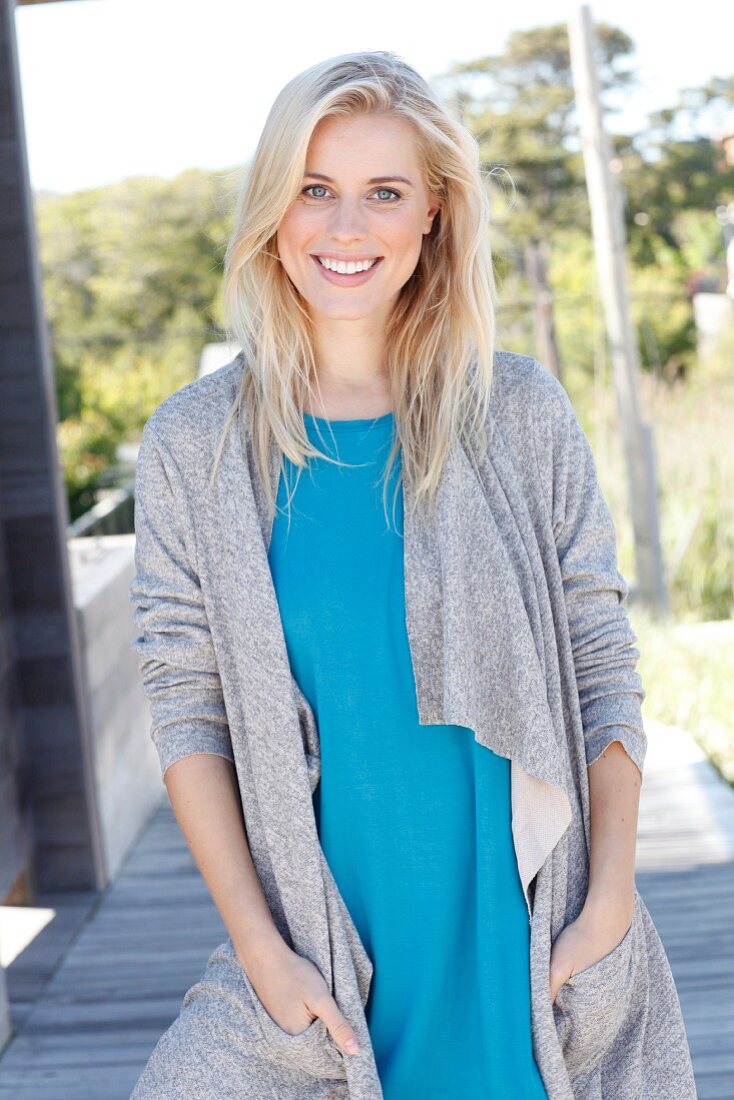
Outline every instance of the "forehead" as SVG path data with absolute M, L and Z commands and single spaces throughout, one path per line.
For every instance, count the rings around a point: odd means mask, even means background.
M 409 176 L 420 171 L 420 151 L 414 130 L 408 121 L 399 116 L 383 115 L 330 116 L 319 121 L 309 143 L 305 167 L 308 174 L 319 173 L 332 174 L 335 170 L 351 177 L 365 176 L 386 178 L 390 172 Z

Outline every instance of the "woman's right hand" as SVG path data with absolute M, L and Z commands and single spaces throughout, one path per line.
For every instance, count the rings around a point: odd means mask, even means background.
M 295 952 L 283 942 L 279 948 L 245 961 L 238 955 L 239 960 L 261 1002 L 273 1020 L 286 1032 L 293 1035 L 306 1030 L 316 1017 L 321 1017 L 338 1047 L 348 1054 L 358 1054 L 359 1048 L 355 1032 L 342 1014 L 318 968 L 308 959 Z

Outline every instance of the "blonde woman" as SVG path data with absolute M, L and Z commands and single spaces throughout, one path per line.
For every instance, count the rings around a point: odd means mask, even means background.
M 328 59 L 295 77 L 276 98 L 243 184 L 226 261 L 225 292 L 231 331 L 243 350 L 231 364 L 171 395 L 148 420 L 140 448 L 136 495 L 135 639 L 164 778 L 178 821 L 228 931 L 157 1044 L 132 1094 L 133 1099 L 442 1100 L 695 1097 L 691 1064 L 677 995 L 663 946 L 633 880 L 637 810 L 645 747 L 635 637 L 622 604 L 628 588 L 617 568 L 615 534 L 588 444 L 562 386 L 532 358 L 496 350 L 487 193 L 475 142 L 414 70 L 392 53 L 373 51 Z

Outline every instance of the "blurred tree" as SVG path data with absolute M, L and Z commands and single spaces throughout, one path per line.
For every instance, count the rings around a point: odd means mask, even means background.
M 596 282 L 593 256 L 579 248 L 579 230 L 590 237 L 591 229 L 575 106 L 566 23 L 520 31 L 509 36 L 504 52 L 457 64 L 439 78 L 447 98 L 460 102 L 464 122 L 477 138 L 494 205 L 493 240 L 499 283 L 506 285 L 511 272 L 519 273 L 531 291 L 536 320 L 536 349 L 549 369 L 560 375 L 560 349 L 573 332 L 574 357 L 583 349 L 586 369 L 590 368 L 594 321 L 576 312 L 558 320 L 552 303 Z M 720 144 L 705 134 L 729 121 L 734 100 L 734 77 L 716 77 L 701 86 L 682 89 L 677 104 L 652 114 L 647 127 L 633 135 L 611 133 L 616 167 L 623 188 L 631 270 L 630 279 L 642 366 L 654 368 L 671 380 L 691 366 L 696 356 L 696 334 L 689 287 L 699 277 L 723 286 L 726 277 L 724 243 L 714 209 L 734 198 L 734 167 L 724 161 Z M 606 116 L 618 111 L 638 80 L 631 63 L 635 45 L 620 28 L 596 23 L 597 67 Z M 505 171 L 510 178 L 512 199 L 508 200 L 502 182 Z M 513 293 L 522 286 L 512 279 Z
M 551 240 L 561 229 L 589 225 L 583 162 L 577 128 L 567 25 L 563 23 L 511 33 L 504 51 L 455 65 L 442 77 L 461 106 L 464 121 L 479 142 L 483 166 L 493 181 L 497 168 L 509 170 L 516 197 L 510 231 L 514 247 L 503 233 L 503 222 L 496 223 L 495 245 L 500 252 L 512 246 L 533 294 L 539 351 L 548 369 L 560 377 L 561 372 L 548 274 Z M 601 87 L 619 92 L 633 84 L 634 74 L 627 65 L 634 43 L 623 31 L 603 23 L 595 26 L 598 40 L 598 69 Z M 502 196 L 494 187 L 494 202 Z
M 617 136 L 616 146 L 627 195 L 626 213 L 634 263 L 640 266 L 659 264 L 659 242 L 664 242 L 673 253 L 682 273 L 708 275 L 725 284 L 723 235 L 714 214 L 717 206 L 730 202 L 734 196 L 734 166 L 724 160 L 720 143 L 706 135 L 722 125 L 734 106 L 734 77 L 713 79 L 701 86 L 682 89 L 676 104 L 652 113 L 642 132 L 627 137 Z
M 52 342 L 60 423 L 58 435 L 73 519 L 94 501 L 94 494 L 121 441 L 137 438 L 145 419 L 169 393 L 195 377 L 203 345 L 224 337 L 221 320 L 221 270 L 234 196 L 233 173 L 208 173 L 192 168 L 170 181 L 144 177 L 37 202 L 37 217 L 46 309 Z

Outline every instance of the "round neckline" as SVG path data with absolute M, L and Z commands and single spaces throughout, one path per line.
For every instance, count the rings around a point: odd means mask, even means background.
M 342 431 L 353 431 L 386 427 L 393 422 L 394 415 L 393 410 L 376 417 L 344 419 L 332 419 L 316 416 L 307 412 L 303 414 L 307 424 L 329 430 Z

